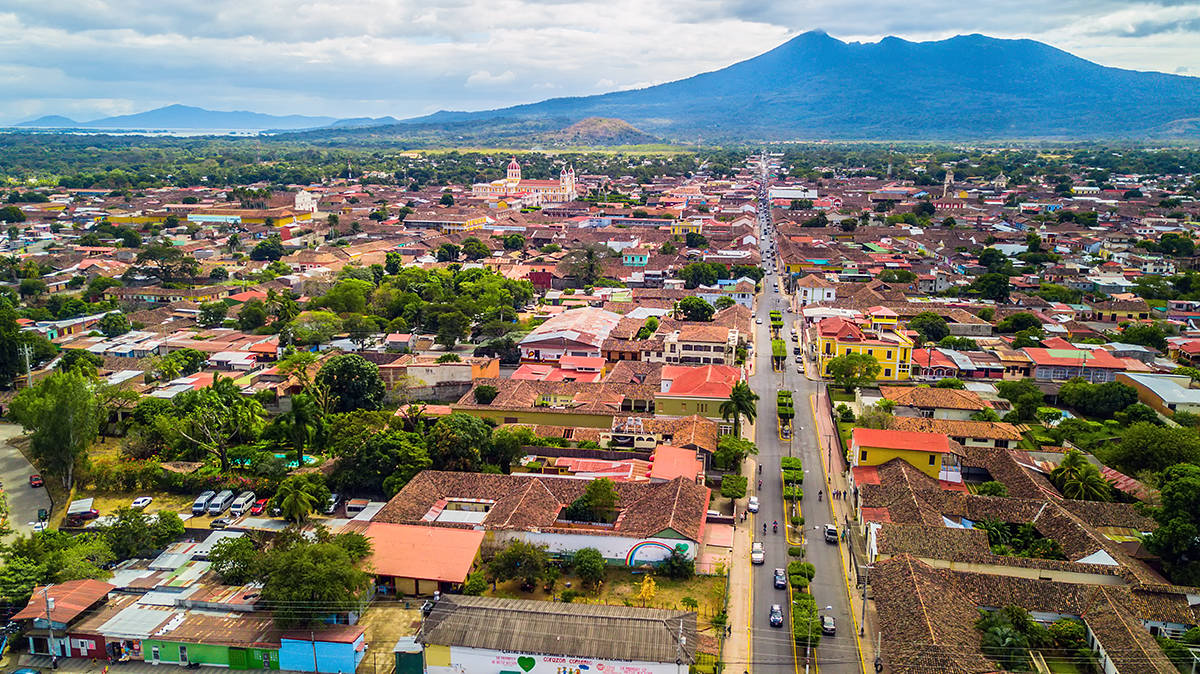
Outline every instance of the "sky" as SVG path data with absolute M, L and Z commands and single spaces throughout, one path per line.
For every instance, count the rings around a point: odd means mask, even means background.
M 334 116 L 416 116 L 441 109 L 479 110 L 563 96 L 585 95 L 670 81 L 750 58 L 808 30 L 823 30 L 843 41 L 873 42 L 889 35 L 920 42 L 976 32 L 996 37 L 1036 39 L 1107 66 L 1200 76 L 1200 0 L 1052 0 L 952 0 L 360 0 L 2 0 L 0 16 L 0 122 L 15 122 L 56 113 L 81 121 L 179 103 L 212 109 Z

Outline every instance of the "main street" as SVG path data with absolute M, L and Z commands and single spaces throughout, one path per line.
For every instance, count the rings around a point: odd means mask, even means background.
M 755 315 L 755 372 L 749 383 L 760 399 L 755 441 L 760 451 L 758 458 L 762 471 L 750 481 L 753 489 L 761 478 L 760 509 L 754 523 L 754 539 L 764 541 L 765 563 L 754 568 L 752 607 L 752 663 L 743 669 L 757 674 L 804 671 L 804 648 L 793 648 L 789 627 L 791 618 L 787 591 L 773 588 L 773 569 L 786 567 L 789 560 L 787 528 L 790 512 L 785 512 L 780 475 L 780 458 L 791 455 L 802 458 L 805 474 L 802 512 L 805 518 L 803 545 L 807 545 L 807 560 L 815 565 L 816 575 L 811 587 L 819 612 L 836 618 L 837 635 L 823 637 L 815 654 L 815 663 L 826 673 L 860 673 L 860 663 L 839 545 L 824 542 L 821 529 L 832 520 L 827 495 L 819 500 L 818 491 L 826 491 L 823 459 L 820 455 L 810 398 L 819 387 L 796 368 L 802 357 L 791 355 L 794 347 L 790 332 L 796 316 L 788 313 L 788 297 L 782 293 L 784 280 L 775 264 L 776 257 L 772 252 L 774 237 L 764 188 L 760 198 L 760 220 L 763 267 L 767 270 Z M 789 356 L 782 373 L 772 371 L 769 311 L 784 311 L 785 327 L 780 336 L 788 345 Z M 779 390 L 792 390 L 796 412 L 794 436 L 788 441 L 779 437 L 776 413 L 776 395 Z M 771 604 L 781 604 L 785 619 L 784 628 L 772 628 L 767 620 Z M 793 543 L 800 544 L 801 532 L 793 530 Z M 779 521 L 779 533 L 772 533 L 772 522 Z

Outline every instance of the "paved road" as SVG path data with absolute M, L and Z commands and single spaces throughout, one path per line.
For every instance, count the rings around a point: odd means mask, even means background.
M 10 513 L 10 523 L 15 532 L 26 533 L 31 532 L 31 524 L 36 521 L 39 508 L 50 509 L 50 500 L 45 488 L 29 488 L 28 479 L 29 475 L 36 472 L 20 452 L 7 444 L 8 439 L 22 435 L 22 430 L 20 426 L 8 423 L 0 423 L 0 481 L 7 496 Z
M 784 509 L 779 476 L 780 458 L 792 454 L 802 457 L 806 474 L 802 510 L 806 520 L 808 559 L 817 569 L 812 589 L 820 612 L 834 616 L 838 630 L 836 636 L 823 638 L 815 659 L 823 673 L 858 673 L 860 666 L 842 563 L 837 546 L 823 542 L 820 529 L 831 520 L 828 501 L 818 500 L 818 491 L 824 491 L 824 480 L 809 399 L 818 386 L 796 370 L 798 358 L 790 355 L 793 345 L 787 313 L 783 337 L 789 346 L 789 360 L 782 374 L 772 371 L 768 311 L 787 309 L 787 298 L 773 289 L 782 280 L 777 273 L 767 273 L 756 314 L 763 324 L 756 324 L 755 373 L 750 380 L 751 388 L 760 396 L 756 439 L 762 471 L 761 506 L 755 525 L 755 538 L 764 541 L 766 564 L 755 568 L 753 582 L 753 646 L 751 671 L 758 674 L 804 670 L 803 650 L 794 653 L 789 631 L 790 616 L 786 590 L 773 589 L 773 569 L 786 566 L 788 559 L 784 524 L 788 519 Z M 780 441 L 776 421 L 776 392 L 783 389 L 793 390 L 796 412 L 796 433 L 791 441 Z M 785 628 L 771 628 L 768 622 L 769 607 L 777 603 L 784 607 Z M 764 268 L 771 269 L 773 256 L 768 252 L 773 235 L 763 236 Z M 771 533 L 773 520 L 780 522 L 780 534 Z M 767 534 L 761 529 L 766 522 Z

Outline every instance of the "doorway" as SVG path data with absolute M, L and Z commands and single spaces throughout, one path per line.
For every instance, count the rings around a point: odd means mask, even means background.
M 179 648 L 179 664 L 185 666 L 189 664 L 188 655 L 186 646 L 181 645 Z

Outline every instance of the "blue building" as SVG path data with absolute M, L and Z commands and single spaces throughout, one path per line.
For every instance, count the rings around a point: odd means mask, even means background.
M 354 672 L 366 653 L 365 627 L 354 625 L 338 625 L 318 628 L 310 631 L 296 631 L 283 634 L 280 639 L 279 661 L 280 669 L 331 674 L 350 674 Z

